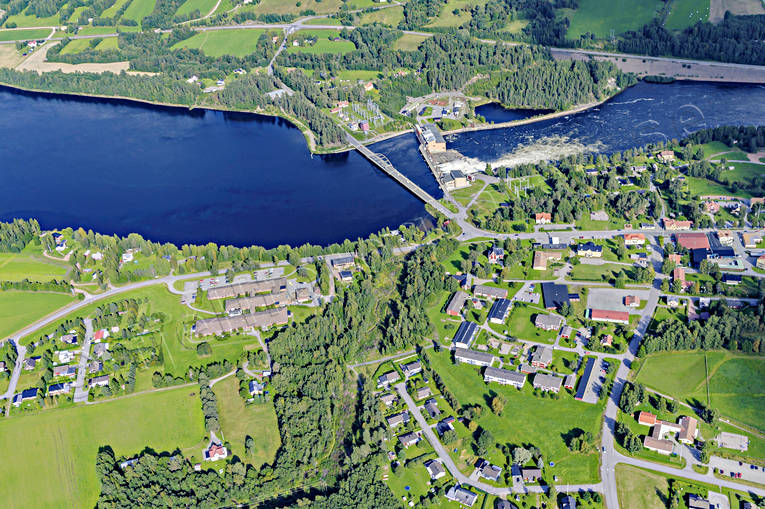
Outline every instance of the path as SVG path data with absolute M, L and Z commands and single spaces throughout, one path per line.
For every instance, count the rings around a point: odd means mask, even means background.
M 84 319 L 85 329 L 85 337 L 81 348 L 76 381 L 75 384 L 75 391 L 73 400 L 75 403 L 86 402 L 88 398 L 88 389 L 85 384 L 85 378 L 88 367 L 87 365 L 89 357 L 90 348 L 90 344 L 93 337 L 93 330 L 92 319 Z

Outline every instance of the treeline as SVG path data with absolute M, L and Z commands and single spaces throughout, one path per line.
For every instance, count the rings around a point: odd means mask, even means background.
M 6 252 L 17 253 L 21 252 L 32 239 L 40 234 L 40 226 L 36 219 L 23 220 L 25 219 L 15 219 L 11 222 L 0 222 L 0 252 Z
M 206 375 L 199 375 L 199 393 L 201 401 L 202 411 L 204 419 L 205 429 L 211 432 L 220 432 L 220 425 L 217 407 L 217 398 L 209 383 L 209 380 Z
M 765 65 L 765 15 L 736 16 L 726 12 L 725 18 L 720 23 L 700 22 L 676 34 L 663 27 L 659 21 L 655 20 L 638 30 L 625 33 L 618 44 L 618 49 L 623 52 L 653 55 L 669 55 L 678 57 L 713 60 L 758 65 Z
M 468 29 L 473 37 L 503 39 L 521 39 L 535 44 L 558 46 L 569 46 L 573 43 L 565 37 L 570 23 L 566 16 L 557 16 L 556 9 L 561 8 L 578 8 L 577 0 L 491 0 L 483 5 L 477 5 L 469 8 L 470 18 L 462 28 Z M 520 37 L 505 30 L 508 21 L 522 19 L 527 22 L 521 33 Z
M 54 280 L 45 282 L 35 281 L 31 281 L 25 278 L 23 281 L 0 281 L 0 290 L 41 291 L 53 292 L 72 293 L 72 287 L 67 281 L 61 280 Z
M 441 10 L 446 4 L 446 0 L 410 0 L 404 4 L 403 14 L 404 16 L 402 20 L 399 24 L 399 28 L 403 30 L 412 30 L 420 28 L 429 23 L 432 18 L 438 16 Z
M 753 309 L 740 310 L 729 308 L 724 300 L 713 301 L 710 310 L 711 317 L 702 323 L 698 321 L 692 321 L 687 324 L 674 320 L 666 320 L 660 323 L 654 332 L 649 333 L 640 345 L 639 356 L 664 351 L 687 350 L 705 350 L 724 349 L 749 353 L 765 353 L 765 319 L 765 303 L 761 302 Z
M 716 141 L 721 142 L 731 147 L 738 147 L 748 152 L 756 152 L 761 148 L 765 148 L 765 126 L 722 126 L 709 129 L 704 129 L 693 133 L 686 138 L 684 144 L 702 144 Z

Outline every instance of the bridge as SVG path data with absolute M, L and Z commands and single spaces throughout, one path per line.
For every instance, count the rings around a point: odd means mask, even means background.
M 376 153 L 372 151 L 350 135 L 347 135 L 348 142 L 357 150 L 370 161 L 386 173 L 414 195 L 425 203 L 431 206 L 439 212 L 447 217 L 452 215 L 441 203 L 409 179 L 396 169 L 384 154 Z

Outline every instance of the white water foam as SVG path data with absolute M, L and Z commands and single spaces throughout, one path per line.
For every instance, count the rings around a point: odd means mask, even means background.
M 520 145 L 513 151 L 503 155 L 492 161 L 485 161 L 480 163 L 482 167 L 488 162 L 494 167 L 510 167 L 528 163 L 533 163 L 546 160 L 557 160 L 565 157 L 582 153 L 603 151 L 606 146 L 600 141 L 586 145 L 580 141 L 572 139 L 566 136 L 549 136 L 534 141 L 527 145 Z

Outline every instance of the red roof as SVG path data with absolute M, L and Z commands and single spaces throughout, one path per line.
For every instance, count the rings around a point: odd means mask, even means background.
M 629 322 L 629 313 L 627 312 L 607 310 L 595 309 L 591 309 L 591 319 L 596 320 L 605 320 L 618 321 Z
M 94 339 L 99 340 L 103 339 L 105 336 L 105 331 L 106 330 L 102 329 L 95 332 Z
M 551 213 L 542 212 L 540 213 L 536 213 L 535 215 L 535 219 L 539 220 L 540 219 L 546 219 L 551 220 Z
M 640 300 L 637 296 L 629 295 L 625 297 L 624 302 L 625 300 L 625 305 L 629 305 L 637 303 L 641 302 L 640 301 Z
M 688 249 L 709 249 L 710 245 L 706 233 L 679 233 L 675 235 L 678 244 Z
M 685 272 L 683 268 L 681 267 L 676 267 L 673 271 L 673 280 L 676 280 L 685 281 Z
M 650 425 L 654 425 L 657 419 L 656 415 L 649 412 L 641 411 L 638 416 L 638 422 L 641 424 Z

